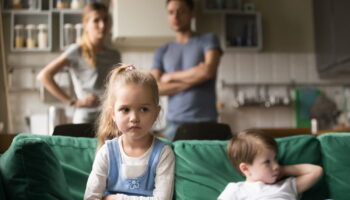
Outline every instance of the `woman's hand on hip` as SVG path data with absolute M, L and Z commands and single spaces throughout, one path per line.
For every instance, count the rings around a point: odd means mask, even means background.
M 83 98 L 76 101 L 75 106 L 76 107 L 96 107 L 100 104 L 100 100 L 98 96 L 94 94 L 89 94 L 87 95 Z

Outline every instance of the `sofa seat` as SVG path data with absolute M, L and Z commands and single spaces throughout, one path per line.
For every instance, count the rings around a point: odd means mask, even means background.
M 97 140 L 93 138 L 83 138 L 63 136 L 47 136 L 28 134 L 20 134 L 13 141 L 10 147 L 0 158 L 0 199 L 31 200 L 43 199 L 48 200 L 66 199 L 79 200 L 83 199 L 87 179 L 92 167 Z M 325 173 L 318 183 L 302 195 L 302 200 L 313 199 L 325 199 L 330 198 L 340 200 L 350 199 L 348 179 L 350 181 L 350 158 L 347 154 L 350 150 L 350 133 L 330 133 L 317 137 L 310 135 L 302 135 L 292 136 L 276 139 L 279 146 L 278 160 L 282 164 L 312 163 L 323 166 Z M 226 146 L 228 141 L 212 141 L 186 140 L 184 141 L 177 141 L 171 144 L 175 154 L 175 184 L 174 199 L 181 200 L 212 200 L 217 198 L 228 182 L 245 180 L 232 166 L 226 156 Z

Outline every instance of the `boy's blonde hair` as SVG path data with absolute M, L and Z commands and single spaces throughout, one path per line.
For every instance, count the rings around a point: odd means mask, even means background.
M 124 66 L 117 67 L 110 72 L 108 77 L 108 81 L 106 85 L 106 89 L 104 95 L 104 100 L 102 106 L 102 110 L 99 117 L 97 121 L 97 126 L 98 150 L 105 142 L 105 140 L 112 139 L 116 137 L 120 134 L 116 125 L 112 117 L 115 103 L 116 99 L 116 91 L 124 85 L 131 84 L 136 84 L 144 86 L 149 88 L 152 93 L 153 100 L 155 105 L 159 105 L 159 95 L 157 83 L 153 76 L 149 72 L 137 71 L 133 65 L 122 65 Z
M 93 47 L 90 40 L 89 39 L 87 34 L 87 30 L 84 29 L 83 32 L 81 39 L 81 43 L 80 43 L 82 50 L 82 56 L 86 61 L 88 63 L 89 67 L 95 67 L 96 63 L 96 56 L 94 52 Z M 90 3 L 85 6 L 83 10 L 82 19 L 83 24 L 86 24 L 89 19 L 92 12 L 103 12 L 107 14 L 108 16 L 108 26 L 110 26 L 111 20 L 110 16 L 108 14 L 108 9 L 104 4 L 96 2 L 92 3 Z
M 237 170 L 242 173 L 240 170 L 239 165 L 242 163 L 252 164 L 255 158 L 259 152 L 263 149 L 267 148 L 273 151 L 277 154 L 278 152 L 278 147 L 276 141 L 271 137 L 260 132 L 256 130 L 245 130 L 234 135 L 230 141 L 227 146 L 227 154 L 229 159 Z

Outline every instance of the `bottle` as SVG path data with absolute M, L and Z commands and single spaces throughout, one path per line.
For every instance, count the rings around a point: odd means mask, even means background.
M 24 25 L 20 24 L 16 24 L 18 25 L 15 25 L 15 48 L 22 48 L 24 47 L 25 35 L 24 29 Z
M 81 39 L 82 31 L 83 31 L 83 27 L 81 23 L 77 23 L 79 24 L 75 24 L 75 31 L 76 35 L 75 40 L 76 43 L 80 43 Z
M 56 4 L 56 8 L 59 9 L 63 9 L 67 6 L 65 6 L 65 2 L 62 1 L 64 0 L 57 0 Z
M 23 7 L 21 3 L 21 0 L 12 0 L 12 8 L 15 9 L 22 9 Z
M 26 47 L 30 49 L 33 48 L 37 47 L 36 46 L 37 41 L 36 40 L 36 26 L 33 24 L 29 24 L 26 26 L 27 32 Z
M 82 9 L 84 5 L 83 0 L 72 0 L 70 5 L 71 9 Z
M 313 135 L 317 135 L 318 129 L 318 123 L 316 118 L 312 118 L 311 121 L 311 132 Z
M 43 49 L 47 48 L 48 46 L 48 40 L 47 25 L 45 24 L 39 24 L 38 27 L 38 48 Z
M 34 10 L 38 9 L 38 0 L 29 0 L 28 3 L 28 7 L 30 10 Z
M 69 23 L 66 23 L 64 26 L 64 45 L 65 47 L 75 42 L 74 39 L 75 41 L 74 29 L 73 25 Z

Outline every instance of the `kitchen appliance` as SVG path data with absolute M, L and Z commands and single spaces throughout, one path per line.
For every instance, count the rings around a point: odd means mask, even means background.
M 50 106 L 48 110 L 48 133 L 51 135 L 53 133 L 55 126 L 62 124 L 64 124 L 67 122 L 66 117 L 65 110 L 63 107 L 51 106 Z

